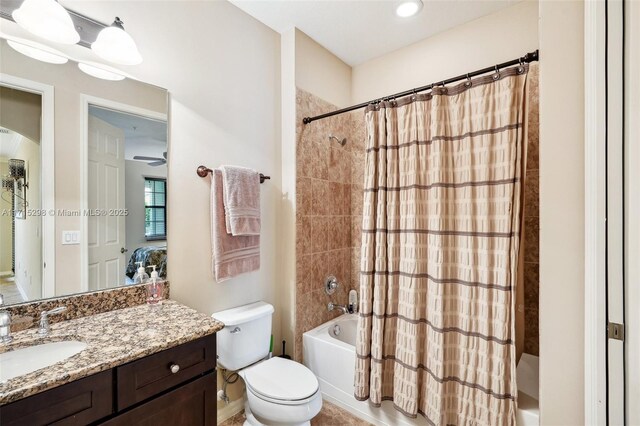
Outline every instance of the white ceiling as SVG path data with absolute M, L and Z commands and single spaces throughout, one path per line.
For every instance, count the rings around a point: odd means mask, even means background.
M 89 105 L 89 114 L 98 118 L 114 126 L 123 130 L 125 138 L 125 159 L 132 160 L 134 156 L 144 156 L 162 158 L 163 153 L 167 151 L 167 123 L 163 121 L 151 119 L 135 115 Z
M 394 11 L 400 0 L 230 0 L 230 2 L 276 31 L 281 33 L 293 27 L 298 28 L 349 65 L 354 66 L 411 44 L 443 31 L 508 7 L 522 0 L 423 0 L 424 6 L 419 14 L 410 18 L 398 18 Z

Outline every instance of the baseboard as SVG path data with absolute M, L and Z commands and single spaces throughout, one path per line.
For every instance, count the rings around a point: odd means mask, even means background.
M 241 412 L 244 408 L 244 398 L 240 398 L 235 400 L 226 405 L 222 408 L 217 410 L 217 424 L 220 424 L 225 421 L 237 414 Z

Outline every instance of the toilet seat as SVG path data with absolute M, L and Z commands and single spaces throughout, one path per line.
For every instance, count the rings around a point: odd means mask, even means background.
M 283 358 L 275 357 L 257 364 L 244 370 L 242 375 L 248 389 L 257 397 L 268 402 L 285 405 L 303 405 L 316 396 L 319 390 L 319 384 L 315 375 L 305 366 L 294 361 Z

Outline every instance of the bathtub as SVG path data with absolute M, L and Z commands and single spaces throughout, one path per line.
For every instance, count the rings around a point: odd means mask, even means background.
M 314 372 L 318 378 L 324 399 L 339 406 L 360 418 L 376 425 L 385 425 L 422 426 L 428 424 L 424 417 L 419 416 L 415 419 L 408 418 L 396 410 L 390 401 L 383 402 L 381 407 L 373 407 L 366 401 L 357 401 L 353 395 L 357 315 L 344 314 L 303 334 L 303 348 L 304 364 Z M 517 426 L 539 426 L 538 395 L 538 357 L 524 353 L 517 367 L 517 377 L 519 389 L 519 406 L 517 416 Z

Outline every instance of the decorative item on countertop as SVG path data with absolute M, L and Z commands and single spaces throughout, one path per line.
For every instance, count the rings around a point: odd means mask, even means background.
M 160 280 L 158 276 L 158 272 L 156 270 L 156 265 L 150 265 L 149 268 L 153 268 L 149 281 L 146 287 L 147 291 L 147 303 L 152 305 L 162 304 L 164 285 L 164 281 Z
M 134 284 L 143 284 L 148 282 L 149 280 L 149 276 L 146 272 L 145 270 L 144 263 L 142 262 L 135 262 L 139 265 L 138 269 L 133 278 Z

